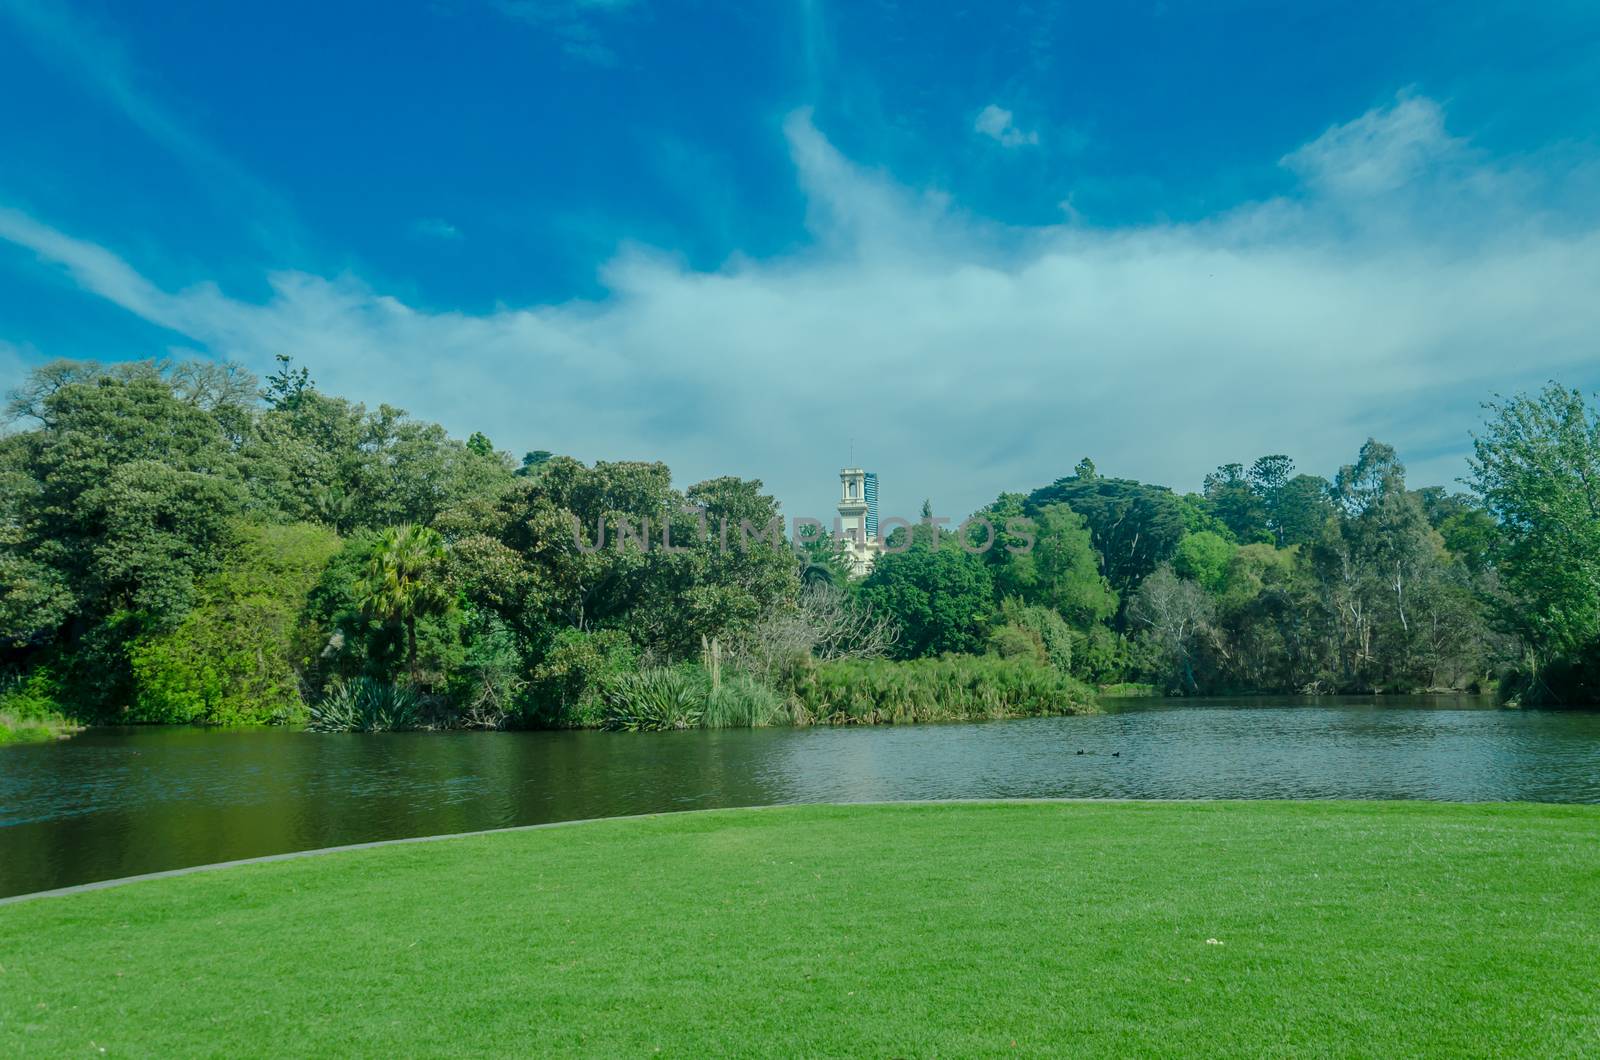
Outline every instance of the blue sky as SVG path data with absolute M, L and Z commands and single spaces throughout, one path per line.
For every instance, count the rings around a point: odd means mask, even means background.
M 1482 398 L 1549 379 L 1600 386 L 1600 147 L 1600 12 L 1591 4 L 1115 4 L 663 3 L 646 0 L 231 4 L 0 0 L 0 386 L 50 357 L 230 356 L 259 371 L 291 352 L 330 390 L 487 433 L 504 449 L 667 460 L 685 483 L 720 472 L 764 478 L 795 515 L 825 512 L 849 449 L 883 476 L 886 507 L 913 513 L 924 495 L 952 513 L 1053 479 L 1089 453 L 1104 470 L 1193 488 L 1214 464 L 1284 450 L 1306 469 L 1328 474 L 1372 434 L 1400 445 L 1418 483 L 1457 477 Z

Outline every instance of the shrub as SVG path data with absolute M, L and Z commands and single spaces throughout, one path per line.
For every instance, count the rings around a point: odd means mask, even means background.
M 522 719 L 535 724 L 557 727 L 588 727 L 602 724 L 606 712 L 605 692 L 617 679 L 637 671 L 637 655 L 633 644 L 623 632 L 612 630 L 594 632 L 566 629 L 556 635 L 541 662 L 535 667 L 529 689 L 531 715 Z
M 1041 665 L 1047 664 L 1044 647 L 1038 635 L 1033 631 L 1014 624 L 1008 624 L 992 630 L 988 639 L 988 653 L 1007 659 L 1025 658 Z
M 701 671 L 684 668 L 656 668 L 621 676 L 606 689 L 602 723 L 607 729 L 634 731 L 655 731 L 693 728 L 701 723 L 710 689 L 708 680 Z
M 1046 606 L 1024 606 L 1020 600 L 1010 598 L 1003 602 L 1002 613 L 1008 625 L 1019 628 L 1031 634 L 1040 651 L 1039 660 L 1064 674 L 1071 674 L 1074 655 L 1074 641 L 1082 638 L 1074 633 L 1058 611 Z
M 16 721 L 43 720 L 58 717 L 63 713 L 59 697 L 61 693 L 60 682 L 53 670 L 41 664 L 24 675 L 16 674 L 8 675 L 0 684 L 0 711 Z
M 348 681 L 336 681 L 328 694 L 311 707 L 307 730 L 314 732 L 378 732 L 411 730 L 424 727 L 421 699 L 412 688 L 364 678 L 358 678 Z

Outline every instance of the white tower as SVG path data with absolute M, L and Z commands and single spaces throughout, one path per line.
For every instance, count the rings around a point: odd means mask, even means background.
M 869 525 L 869 502 L 866 489 L 867 473 L 860 468 L 845 468 L 840 471 L 841 487 L 841 498 L 838 505 L 839 527 L 853 575 L 860 577 L 870 572 L 879 549 L 875 525 Z

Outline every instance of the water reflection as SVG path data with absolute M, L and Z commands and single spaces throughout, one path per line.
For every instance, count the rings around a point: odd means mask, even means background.
M 0 751 L 0 895 L 187 865 L 352 842 L 598 816 L 783 802 L 1002 797 L 1255 798 L 1408 798 L 1600 802 L 1600 713 L 1492 711 L 1476 700 L 1441 697 L 1412 700 L 1121 701 L 1103 716 L 940 726 L 635 734 L 558 733 L 325 736 L 277 730 L 132 729 L 91 731 L 69 742 Z

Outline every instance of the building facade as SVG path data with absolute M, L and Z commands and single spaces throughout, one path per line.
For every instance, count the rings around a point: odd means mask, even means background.
M 881 547 L 878 535 L 878 520 L 877 475 L 858 468 L 845 468 L 840 471 L 841 496 L 838 506 L 838 527 L 853 574 L 858 577 L 864 576 L 871 571 Z

